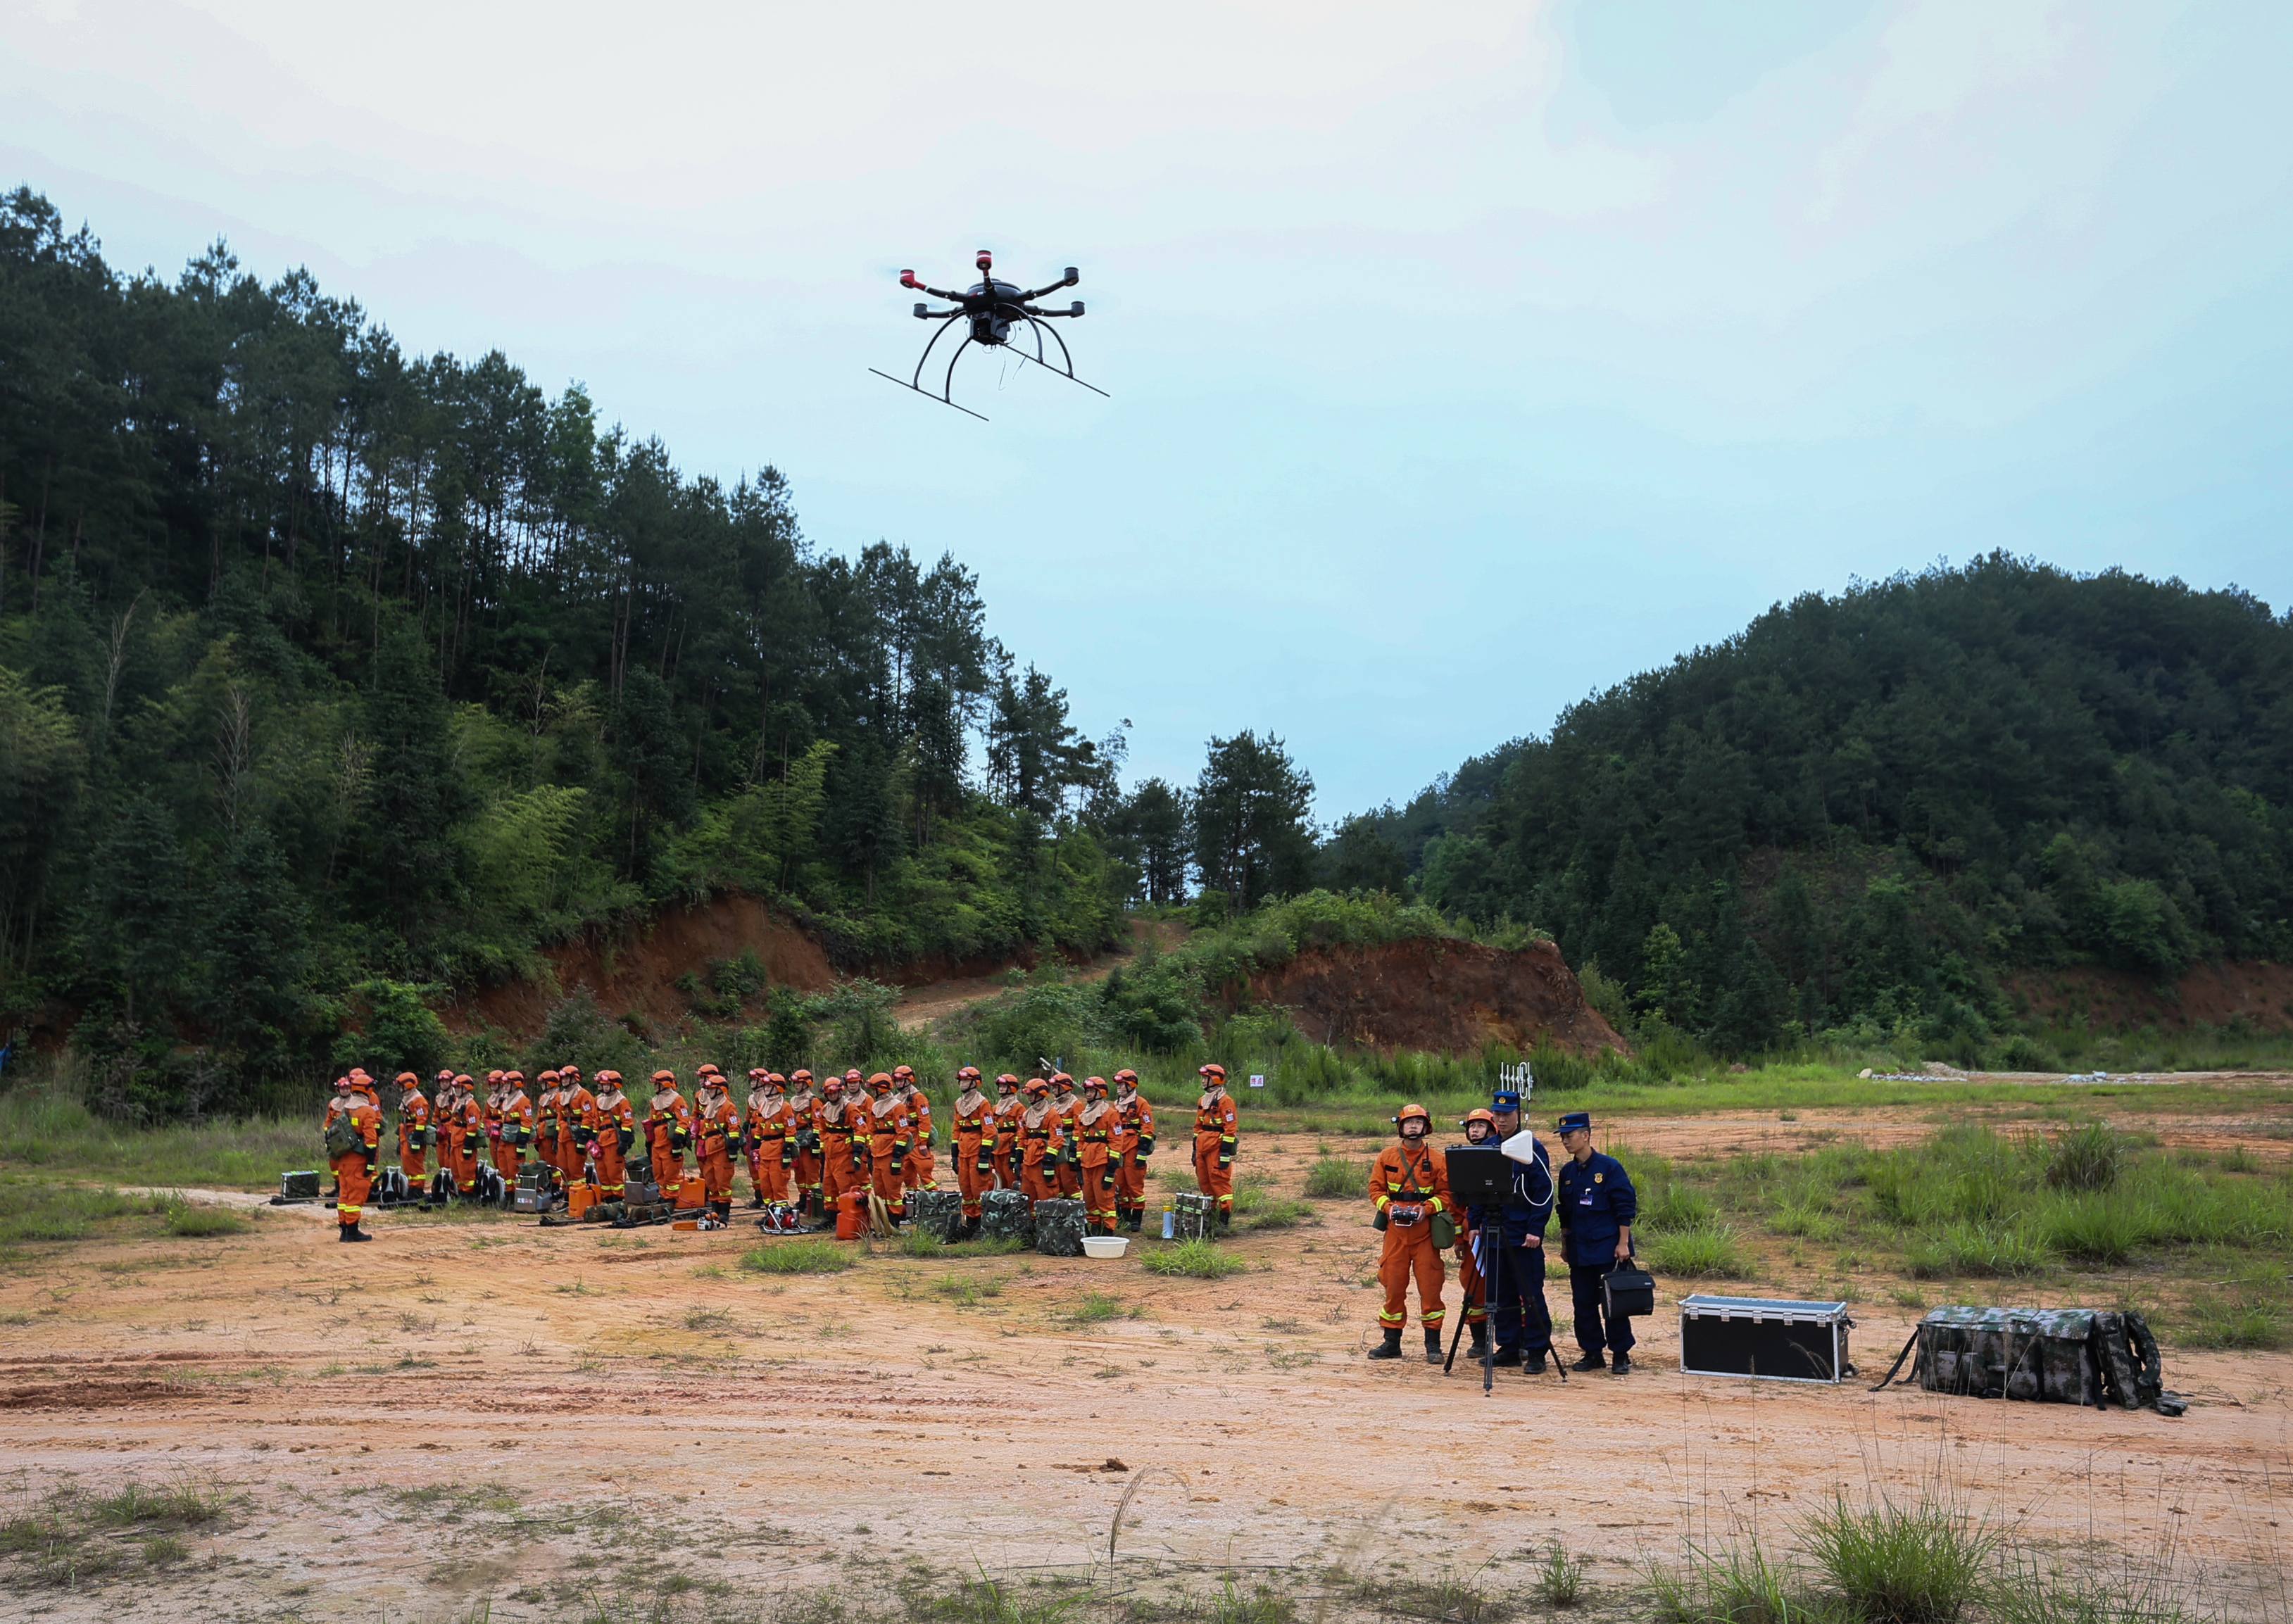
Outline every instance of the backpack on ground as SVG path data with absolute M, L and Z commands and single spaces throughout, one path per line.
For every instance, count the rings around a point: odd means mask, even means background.
M 2162 1388 L 2161 1361 L 2157 1344 L 2141 1314 L 2129 1311 L 2073 1309 L 2038 1310 L 1957 1305 L 1932 1309 L 1924 1317 L 1876 1392 L 1886 1387 L 1916 1348 L 1911 1376 L 1924 1392 L 2125 1409 L 2150 1408 L 2169 1416 L 2183 1414 L 2187 1400 Z

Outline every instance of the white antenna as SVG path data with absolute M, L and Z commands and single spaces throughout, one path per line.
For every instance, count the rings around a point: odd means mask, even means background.
M 1497 1078 L 1502 1087 L 1519 1093 L 1525 1105 L 1533 1095 L 1534 1080 L 1531 1064 L 1525 1061 L 1514 1065 L 1500 1065 Z

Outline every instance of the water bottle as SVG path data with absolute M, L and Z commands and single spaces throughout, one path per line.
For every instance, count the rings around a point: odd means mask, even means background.
M 1172 1199 L 1166 1196 L 1162 1208 L 1162 1238 L 1169 1241 L 1174 1238 L 1174 1212 Z

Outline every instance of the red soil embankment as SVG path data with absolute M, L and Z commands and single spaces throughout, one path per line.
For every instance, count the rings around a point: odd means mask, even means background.
M 826 990 L 836 976 L 822 947 L 755 897 L 727 893 L 694 906 L 663 909 L 644 924 L 608 940 L 593 938 L 544 951 L 553 966 L 554 980 L 523 979 L 477 990 L 441 1012 L 450 1029 L 464 1030 L 482 1022 L 529 1038 L 538 1033 L 555 1002 L 586 984 L 609 1015 L 634 1014 L 660 1027 L 672 1027 L 690 1014 L 691 1001 L 674 983 L 688 971 L 706 975 L 710 960 L 735 957 L 744 947 L 753 950 L 772 982 L 811 991 Z
M 2200 1022 L 2220 1028 L 2240 1016 L 2255 1026 L 2273 1030 L 2293 1030 L 2293 966 L 2262 961 L 2222 960 L 2194 966 L 2168 989 L 2133 973 L 2092 966 L 2021 972 L 2006 979 L 2007 989 L 2038 1021 L 2061 1022 L 2083 1019 L 2096 1029 L 2124 1030 L 2151 1026 L 2166 1031 L 2184 1030 Z
M 1300 1030 L 1319 1042 L 1467 1053 L 1494 1040 L 1524 1050 L 1544 1041 L 1579 1055 L 1602 1051 L 1629 1054 L 1629 1047 L 1600 1014 L 1586 1004 L 1578 981 L 1551 941 L 1512 951 L 1462 940 L 1403 941 L 1373 947 L 1310 949 L 1275 971 L 1257 973 L 1249 982 L 1253 998 L 1284 1007 Z

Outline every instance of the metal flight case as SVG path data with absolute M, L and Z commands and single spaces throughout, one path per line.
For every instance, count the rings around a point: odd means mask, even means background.
M 1835 1384 L 1856 1373 L 1849 1355 L 1849 1333 L 1853 1325 L 1845 1303 L 1751 1298 L 1693 1294 L 1681 1300 L 1680 1369 L 1687 1373 Z

